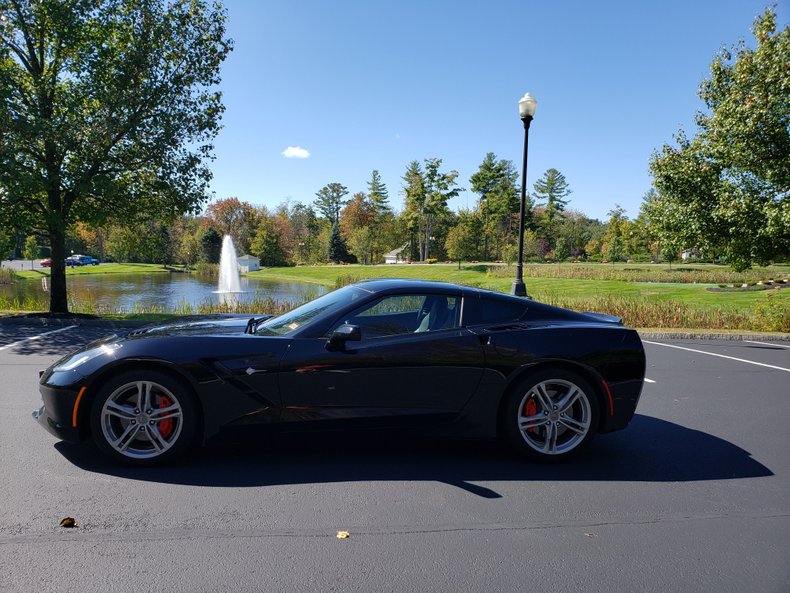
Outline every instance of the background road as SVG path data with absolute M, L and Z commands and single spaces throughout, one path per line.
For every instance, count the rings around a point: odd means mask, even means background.
M 29 413 L 39 406 L 36 371 L 49 365 L 68 348 L 104 335 L 108 330 L 78 327 L 31 339 L 54 327 L 0 326 L 0 591 L 24 592 L 381 591 L 633 591 L 790 592 L 790 342 L 659 341 L 647 344 L 648 378 L 634 422 L 626 431 L 598 437 L 588 453 L 575 463 L 549 467 L 522 462 L 492 443 L 423 440 L 406 442 L 375 436 L 280 437 L 254 446 L 232 446 L 203 451 L 181 466 L 157 469 L 125 469 L 107 465 L 90 447 L 61 444 L 35 424 Z M 74 516 L 81 527 L 68 531 L 57 526 L 62 517 Z M 336 539 L 337 530 L 350 531 L 350 539 Z

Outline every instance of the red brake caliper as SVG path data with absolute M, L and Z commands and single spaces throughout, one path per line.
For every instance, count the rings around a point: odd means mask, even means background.
M 526 403 L 524 411 L 524 415 L 528 418 L 537 414 L 537 406 L 534 399 L 529 399 Z M 536 428 L 530 428 L 526 430 L 530 433 L 536 433 Z
M 159 422 L 158 426 L 160 434 L 166 439 L 172 434 L 174 427 L 174 418 L 169 418 Z M 173 405 L 173 401 L 166 395 L 161 395 L 158 408 L 162 409 Z

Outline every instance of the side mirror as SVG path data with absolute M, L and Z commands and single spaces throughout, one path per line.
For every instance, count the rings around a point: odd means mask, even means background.
M 361 330 L 359 326 L 345 324 L 338 327 L 331 335 L 327 343 L 327 349 L 332 350 L 344 350 L 347 341 L 361 341 Z

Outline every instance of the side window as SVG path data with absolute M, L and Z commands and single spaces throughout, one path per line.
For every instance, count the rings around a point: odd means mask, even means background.
M 355 312 L 335 324 L 332 330 L 343 324 L 356 325 L 360 327 L 363 340 L 409 333 L 417 333 L 458 327 L 460 308 L 460 298 L 455 296 L 412 294 L 410 295 L 395 295 L 382 298 Z
M 520 299 L 498 298 L 485 296 L 473 303 L 470 298 L 468 310 L 465 314 L 465 325 L 492 324 L 514 322 L 523 318 L 529 306 L 528 304 Z

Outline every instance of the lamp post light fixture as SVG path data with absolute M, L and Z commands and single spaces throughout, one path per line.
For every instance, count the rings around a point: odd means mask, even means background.
M 522 178 L 519 220 L 519 233 L 518 254 L 516 278 L 512 285 L 511 294 L 523 297 L 527 296 L 526 288 L 523 279 L 523 255 L 525 216 L 526 194 L 527 163 L 529 130 L 530 124 L 535 114 L 537 102 L 528 91 L 519 101 L 519 113 L 524 126 L 524 140 Z

